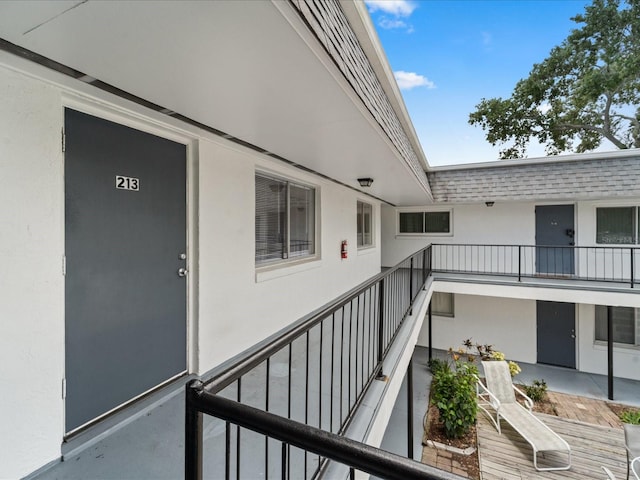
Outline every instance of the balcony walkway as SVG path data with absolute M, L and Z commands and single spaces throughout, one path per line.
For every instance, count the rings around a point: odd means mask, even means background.
M 184 407 L 183 389 L 180 385 L 174 395 L 169 395 L 159 402 L 142 411 L 140 415 L 125 425 L 115 428 L 101 439 L 91 445 L 68 456 L 66 461 L 56 464 L 42 472 L 26 478 L 44 480 L 64 479 L 71 480 L 130 478 L 143 479 L 174 479 L 183 477 Z M 523 371 L 517 380 L 528 382 L 536 378 L 545 378 L 550 390 L 606 400 L 606 376 L 594 375 L 561 368 L 520 363 Z M 431 378 L 427 366 L 427 348 L 417 347 L 414 354 L 414 439 L 415 458 L 420 458 L 422 432 L 421 427 L 428 397 L 428 390 Z M 387 450 L 406 455 L 406 385 L 399 394 L 382 447 Z M 640 382 L 616 378 L 616 402 L 640 406 Z M 436 351 L 437 356 L 444 355 L 442 351 Z M 605 478 L 601 475 L 594 478 Z

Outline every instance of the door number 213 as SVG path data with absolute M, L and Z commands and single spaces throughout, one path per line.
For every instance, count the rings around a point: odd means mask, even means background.
M 139 191 L 139 183 L 140 183 L 138 178 L 115 175 L 115 185 L 117 189 L 122 189 L 135 191 Z

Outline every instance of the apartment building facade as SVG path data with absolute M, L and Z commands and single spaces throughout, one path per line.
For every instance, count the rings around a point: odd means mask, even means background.
M 637 208 L 634 199 L 640 197 L 634 185 L 625 195 L 560 196 L 488 197 L 484 187 L 478 197 L 456 199 L 437 181 L 441 173 L 429 167 L 363 3 L 357 2 L 266 1 L 192 2 L 73 2 L 3 2 L 0 6 L 0 133 L 2 196 L 0 253 L 9 269 L 0 289 L 0 346 L 4 354 L 0 411 L 4 434 L 0 438 L 0 477 L 19 478 L 60 461 L 69 442 L 117 414 L 125 417 L 138 401 L 190 375 L 206 375 L 312 312 L 430 243 L 534 244 L 536 205 L 574 205 L 576 245 L 594 243 L 593 209 L 612 207 Z M 576 366 L 583 371 L 601 371 L 602 346 L 596 332 L 597 305 L 639 308 L 634 292 L 593 288 L 586 290 L 462 281 L 436 277 L 414 310 L 419 327 L 432 292 L 453 293 L 454 317 L 436 316 L 433 339 L 420 338 L 445 348 L 462 336 L 495 342 L 516 360 L 539 361 L 531 344 L 537 300 L 576 303 Z M 634 346 L 616 346 L 616 375 L 637 379 L 637 355 Z M 449 232 L 416 232 L 416 213 L 435 211 L 440 230 L 448 217 Z M 523 341 L 501 336 L 512 320 L 529 333 Z M 418 332 L 407 336 L 403 348 L 410 353 Z M 390 388 L 386 402 L 393 404 L 399 387 Z M 468 171 L 469 182 L 452 181 L 461 186 L 480 182 Z M 637 165 L 637 157 L 620 155 L 629 165 Z

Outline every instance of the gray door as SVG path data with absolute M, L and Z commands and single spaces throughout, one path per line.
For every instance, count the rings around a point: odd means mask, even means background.
M 66 257 L 65 316 L 66 431 L 70 432 L 186 370 L 186 279 L 178 275 L 178 270 L 186 265 L 186 198 L 186 147 L 180 144 L 72 110 L 65 111 L 65 253 Z
M 541 301 L 537 301 L 537 362 L 540 363 L 565 367 L 575 368 L 575 304 L 571 303 Z
M 554 275 L 566 275 L 574 273 L 574 237 L 575 233 L 574 226 L 574 205 L 551 205 L 549 206 L 537 206 L 535 210 L 536 214 L 536 272 Z

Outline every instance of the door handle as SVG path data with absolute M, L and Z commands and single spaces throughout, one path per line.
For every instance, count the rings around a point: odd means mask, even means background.
M 179 277 L 186 277 L 188 272 L 189 271 L 185 268 L 179 268 L 177 273 Z

